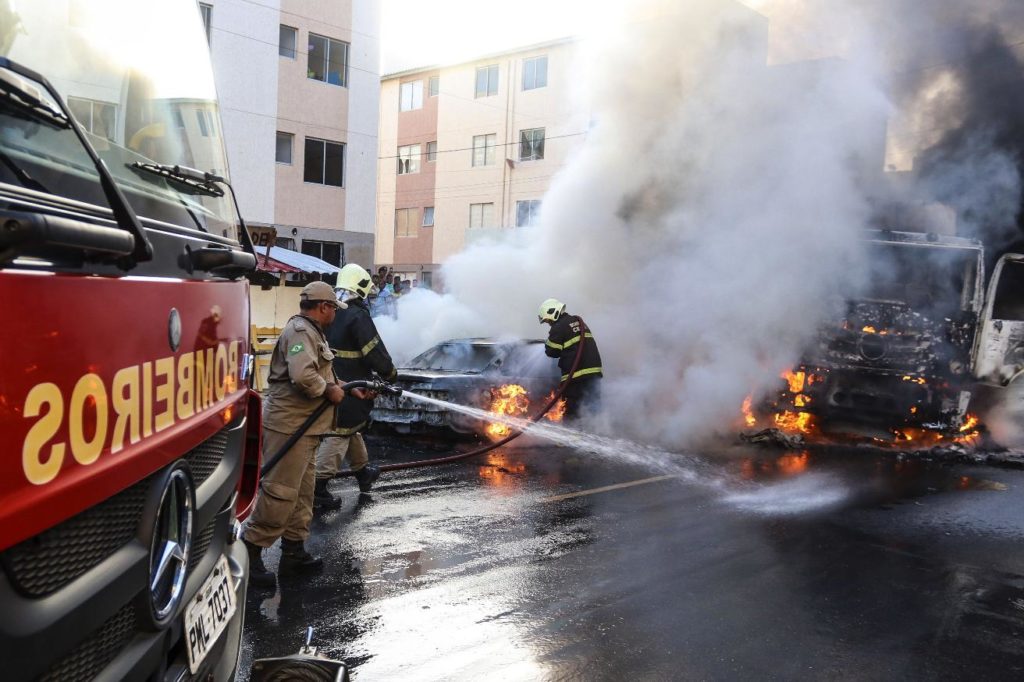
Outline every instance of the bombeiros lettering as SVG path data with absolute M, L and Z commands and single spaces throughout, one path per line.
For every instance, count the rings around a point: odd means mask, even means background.
M 34 420 L 23 442 L 22 461 L 25 477 L 32 484 L 43 485 L 55 480 L 68 458 L 81 465 L 92 465 L 106 453 L 116 454 L 127 447 L 215 406 L 239 389 L 239 341 L 233 341 L 210 348 L 162 358 L 119 369 L 111 378 L 109 385 L 96 373 L 85 374 L 64 389 L 52 382 L 40 383 L 31 388 L 25 399 L 23 412 L 24 418 Z

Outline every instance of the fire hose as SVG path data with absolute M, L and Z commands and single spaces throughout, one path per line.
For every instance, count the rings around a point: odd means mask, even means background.
M 411 462 L 381 465 L 379 469 L 383 472 L 442 465 L 457 462 L 484 454 L 508 443 L 522 435 L 524 431 L 512 431 L 508 436 L 487 445 L 459 454 Z M 580 343 L 571 368 L 566 377 L 539 412 L 527 420 L 531 423 L 537 423 L 562 398 L 566 390 L 573 380 L 582 358 L 586 335 L 588 328 L 581 319 Z M 266 475 L 294 445 L 332 403 L 328 400 L 324 400 L 295 432 L 288 439 L 277 452 L 268 459 L 260 471 L 261 477 Z M 400 396 L 404 389 L 380 380 L 358 380 L 341 384 L 342 390 L 347 393 L 353 389 L 365 389 L 370 391 Z M 336 478 L 354 476 L 356 472 L 348 469 L 337 473 Z

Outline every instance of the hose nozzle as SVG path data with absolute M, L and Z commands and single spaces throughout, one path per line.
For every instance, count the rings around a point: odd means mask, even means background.
M 365 389 L 373 392 L 398 396 L 402 394 L 403 390 L 400 386 L 377 379 L 373 380 L 358 380 L 349 382 L 342 384 L 342 389 L 347 393 L 353 389 Z

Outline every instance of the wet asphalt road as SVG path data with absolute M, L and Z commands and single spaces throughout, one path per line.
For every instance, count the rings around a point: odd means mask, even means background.
M 319 574 L 282 577 L 278 590 L 249 592 L 242 669 L 247 671 L 253 657 L 297 652 L 306 625 L 314 625 L 321 653 L 346 661 L 359 680 L 593 679 L 858 679 L 1024 679 L 1024 471 L 930 463 L 860 450 L 824 453 L 734 449 L 711 457 L 711 471 L 727 474 L 724 486 L 657 476 L 663 472 L 600 460 L 573 451 L 533 444 L 453 465 L 394 473 L 382 478 L 371 496 L 359 496 L 351 478 L 333 484 L 344 499 L 343 509 L 315 520 L 310 547 L 326 558 Z M 392 438 L 370 438 L 371 458 L 392 462 L 450 454 L 450 444 Z M 276 549 L 267 564 L 276 569 Z

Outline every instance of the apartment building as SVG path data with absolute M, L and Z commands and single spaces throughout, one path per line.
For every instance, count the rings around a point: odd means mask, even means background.
M 381 78 L 380 133 L 375 263 L 389 265 L 406 277 L 436 288 L 439 265 L 476 239 L 534 223 L 552 178 L 566 163 L 571 152 L 583 142 L 589 118 L 572 100 L 578 43 L 568 38 L 491 55 L 458 65 L 408 70 Z
M 198 4 L 206 25 L 213 60 L 231 176 L 243 215 L 251 228 L 276 231 L 276 245 L 317 257 L 337 266 L 354 261 L 369 267 L 373 262 L 379 105 L 379 11 L 376 0 L 207 0 Z M 213 127 L 208 134 L 221 134 Z

